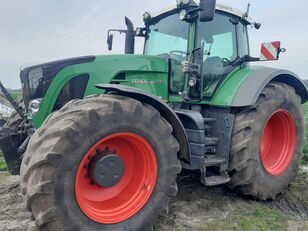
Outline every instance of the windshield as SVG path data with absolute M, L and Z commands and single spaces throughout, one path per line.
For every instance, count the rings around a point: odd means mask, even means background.
M 149 26 L 149 30 L 146 38 L 144 54 L 149 55 L 155 55 L 164 57 L 169 58 L 173 58 L 179 61 L 185 61 L 186 57 L 188 42 L 189 24 L 186 22 L 180 21 L 177 13 L 162 19 L 153 25 Z

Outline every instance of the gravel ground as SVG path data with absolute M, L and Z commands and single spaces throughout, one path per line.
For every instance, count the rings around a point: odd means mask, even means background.
M 231 191 L 226 186 L 210 187 L 205 187 L 199 183 L 198 177 L 198 173 L 182 173 L 179 178 L 179 192 L 176 198 L 171 202 L 168 216 L 164 218 L 160 218 L 154 228 L 155 231 L 167 231 L 174 230 L 178 231 L 201 230 L 221 231 L 230 230 L 289 230 L 308 230 L 308 168 L 305 168 L 284 194 L 278 196 L 275 201 L 260 202 L 249 198 L 244 198 Z M 1 203 L 0 212 L 0 230 L 11 231 L 32 231 L 37 230 L 34 223 L 31 219 L 31 215 L 25 209 L 20 192 L 18 176 L 12 176 L 3 171 L 0 175 L 0 199 Z
M 12 176 L 6 172 L 0 172 L 0 199 L 1 203 L 0 208 L 0 230 L 7 231 L 32 231 L 37 230 L 35 224 L 31 219 L 31 214 L 26 211 L 22 198 L 19 185 L 19 176 Z

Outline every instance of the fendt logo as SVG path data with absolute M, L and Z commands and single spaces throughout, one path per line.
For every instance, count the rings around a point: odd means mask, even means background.
M 164 82 L 161 80 L 150 80 L 138 79 L 134 79 L 130 82 L 133 84 L 161 84 Z

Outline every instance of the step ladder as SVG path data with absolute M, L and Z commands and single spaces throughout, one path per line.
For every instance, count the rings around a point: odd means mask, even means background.
M 200 179 L 203 184 L 207 186 L 214 186 L 227 183 L 231 180 L 227 172 L 227 171 L 220 172 L 219 174 L 215 175 L 208 175 L 207 172 L 207 168 L 210 167 L 214 167 L 214 166 L 218 167 L 226 162 L 224 158 L 217 157 L 216 155 L 206 155 L 205 157 L 204 166 L 205 167 L 201 168 L 201 179 Z

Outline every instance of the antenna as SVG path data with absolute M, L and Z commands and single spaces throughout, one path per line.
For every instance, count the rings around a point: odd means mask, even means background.
M 245 14 L 244 12 L 243 18 L 248 18 L 249 14 L 250 6 L 251 6 L 250 1 L 247 6 L 247 9 Z

